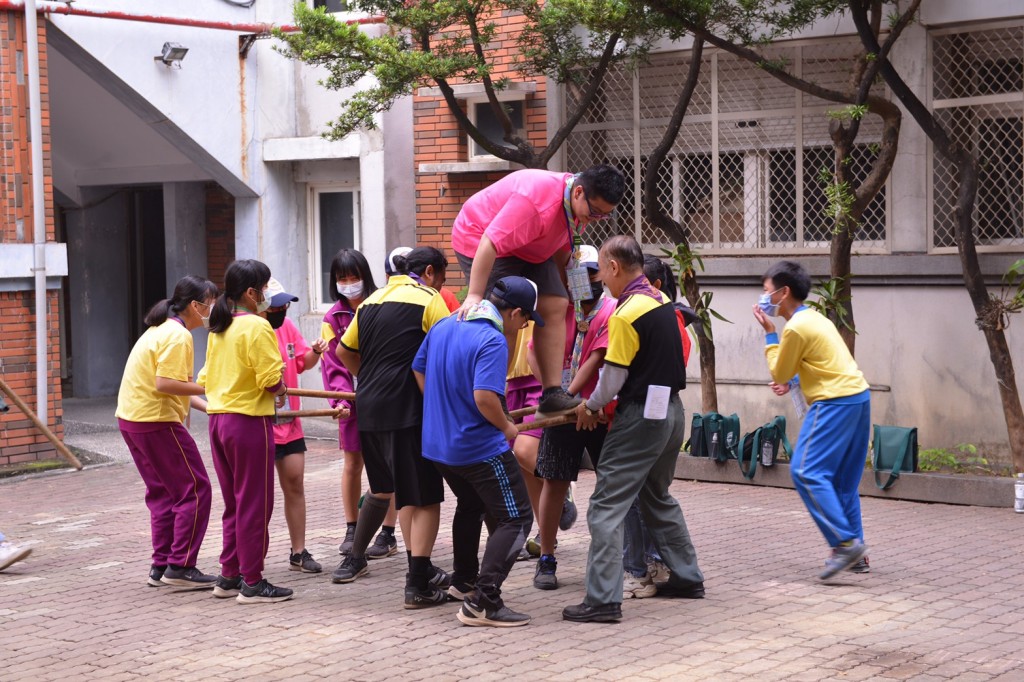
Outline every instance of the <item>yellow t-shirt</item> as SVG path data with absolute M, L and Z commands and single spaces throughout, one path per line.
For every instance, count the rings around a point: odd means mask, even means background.
M 139 422 L 174 422 L 183 423 L 188 413 L 190 397 L 161 393 L 156 390 L 156 378 L 161 377 L 181 381 L 190 381 L 193 364 L 193 341 L 191 333 L 178 321 L 169 319 L 160 325 L 148 328 L 135 344 L 128 358 L 120 386 L 115 416 L 126 421 Z
M 869 386 L 833 323 L 814 310 L 806 309 L 796 312 L 786 324 L 779 344 L 767 344 L 765 350 L 771 377 L 776 383 L 783 384 L 799 374 L 801 388 L 808 403 L 854 395 L 867 390 Z
M 274 331 L 266 320 L 254 314 L 236 314 L 232 323 L 225 332 L 209 334 L 206 363 L 199 373 L 196 382 L 205 387 L 208 404 L 207 413 L 234 413 L 255 416 L 269 416 L 274 414 L 274 395 L 265 390 L 281 383 L 284 366 Z

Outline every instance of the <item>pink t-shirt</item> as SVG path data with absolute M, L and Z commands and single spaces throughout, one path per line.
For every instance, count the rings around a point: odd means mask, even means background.
M 604 296 L 599 310 L 589 322 L 588 329 L 584 334 L 580 360 L 581 366 L 594 351 L 608 348 L 607 321 L 616 308 L 615 300 Z M 574 306 L 570 302 L 565 319 L 566 329 L 566 344 L 564 353 L 563 370 L 568 371 L 571 367 L 572 353 L 578 331 L 575 316 Z M 585 400 L 591 396 L 597 384 L 599 374 L 595 373 L 589 382 L 581 388 L 580 394 Z
M 463 206 L 452 226 L 452 246 L 456 252 L 471 258 L 475 257 L 482 234 L 486 234 L 496 248 L 498 257 L 513 256 L 531 263 L 542 263 L 560 251 L 569 251 L 571 244 L 568 223 L 563 206 L 566 179 L 573 174 L 531 169 L 514 172 L 475 194 Z
M 283 325 L 275 331 L 277 337 L 279 349 L 284 363 L 283 380 L 287 387 L 298 387 L 298 374 L 305 370 L 305 355 L 310 349 L 298 329 L 290 319 L 285 318 Z M 304 434 L 299 417 L 289 422 L 273 425 L 275 444 L 284 444 L 302 438 Z M 301 409 L 301 397 L 289 395 L 285 409 L 294 410 Z

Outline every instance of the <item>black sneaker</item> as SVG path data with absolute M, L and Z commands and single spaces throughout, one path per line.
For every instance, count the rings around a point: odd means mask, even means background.
M 380 559 L 390 557 L 397 553 L 397 540 L 394 534 L 382 530 L 377 536 L 373 544 L 366 550 L 366 559 Z
M 173 566 L 168 566 L 160 579 L 163 584 L 173 586 L 178 588 L 191 590 L 212 589 L 215 585 L 217 581 L 217 576 L 205 574 L 194 567 L 176 568 Z
M 453 581 L 447 591 L 449 601 L 462 601 L 473 593 L 475 589 L 475 583 L 465 583 L 457 581 Z
M 464 624 L 470 626 L 514 627 L 527 625 L 532 619 L 529 615 L 515 612 L 504 605 L 494 609 L 488 609 L 472 603 L 470 599 L 466 599 L 457 614 L 458 620 Z
M 680 585 L 674 584 L 670 581 L 656 583 L 656 597 L 698 599 L 703 599 L 705 595 L 705 590 L 703 582 Z
M 446 603 L 448 600 L 448 596 L 447 592 L 429 584 L 425 590 L 421 590 L 413 586 L 406 586 L 404 594 L 405 601 L 404 606 L 405 609 L 418 609 L 431 607 Z
M 297 571 L 305 573 L 320 573 L 322 570 L 322 565 L 315 561 L 307 550 L 303 549 L 300 553 L 290 554 L 289 563 L 289 570 L 293 571 Z
M 445 571 L 435 565 L 431 565 L 432 570 L 432 574 L 428 581 L 429 585 L 441 590 L 447 590 L 451 585 L 451 576 Z
M 622 620 L 621 604 L 615 603 L 592 606 L 582 603 L 578 605 L 566 607 L 563 611 L 562 615 L 564 620 L 579 622 L 616 622 Z
M 541 418 L 542 415 L 551 416 L 557 413 L 574 409 L 582 402 L 580 398 L 572 396 L 560 388 L 552 388 L 544 391 L 537 407 L 537 418 Z
M 250 586 L 242 579 L 240 591 L 236 598 L 239 603 L 268 603 L 279 602 L 291 599 L 293 596 L 293 591 L 288 588 L 276 587 L 271 584 L 264 578 L 259 581 L 256 585 Z
M 351 551 L 354 542 L 355 526 L 347 526 L 344 540 L 339 546 L 339 555 L 347 556 Z
M 553 590 L 558 588 L 558 583 L 556 575 L 557 562 L 554 556 L 550 555 L 542 555 L 539 559 L 536 569 L 535 576 L 533 583 L 535 588 L 543 590 Z
M 163 566 L 151 565 L 147 582 L 148 586 L 155 587 L 159 587 L 166 586 L 161 581 L 167 567 Z
M 213 596 L 220 598 L 227 598 L 234 597 L 239 594 L 242 582 L 241 576 L 236 576 L 232 578 L 228 578 L 221 575 L 217 577 L 213 590 Z
M 354 581 L 358 578 L 367 574 L 368 572 L 366 559 L 357 559 L 349 555 L 342 561 L 337 569 L 332 574 L 332 582 L 338 584 L 350 583 Z

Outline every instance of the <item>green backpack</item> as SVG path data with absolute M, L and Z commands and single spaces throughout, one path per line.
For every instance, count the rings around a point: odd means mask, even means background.
M 786 420 L 784 416 L 777 416 L 769 422 L 757 428 L 752 432 L 744 435 L 741 443 L 738 463 L 745 478 L 749 480 L 754 478 L 755 471 L 759 460 L 763 467 L 770 467 L 774 466 L 781 447 L 790 459 L 792 458 L 792 449 L 786 434 Z
M 728 416 L 724 416 L 716 412 L 710 412 L 705 414 L 695 413 L 692 418 L 690 439 L 684 444 L 684 451 L 688 451 L 692 457 L 707 457 L 721 463 L 731 459 L 738 459 L 738 452 L 740 437 L 740 424 L 739 417 L 734 413 Z

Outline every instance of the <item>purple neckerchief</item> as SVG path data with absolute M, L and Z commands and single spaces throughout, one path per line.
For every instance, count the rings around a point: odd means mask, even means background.
M 616 307 L 620 306 L 631 296 L 635 294 L 645 295 L 650 297 L 660 303 L 665 303 L 661 294 L 650 282 L 645 275 L 641 275 L 628 283 L 618 297 Z

